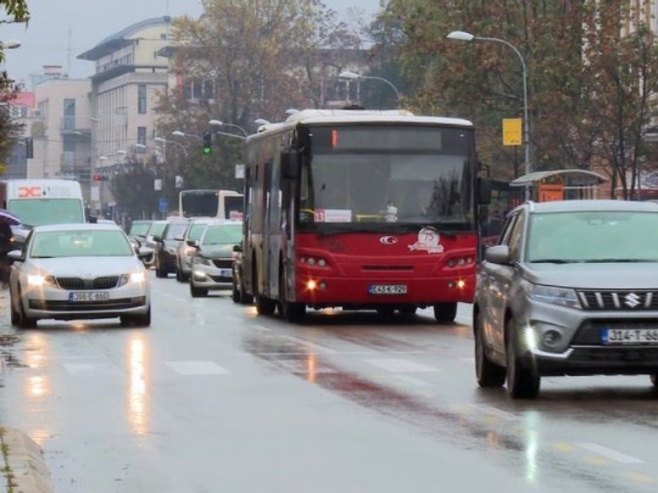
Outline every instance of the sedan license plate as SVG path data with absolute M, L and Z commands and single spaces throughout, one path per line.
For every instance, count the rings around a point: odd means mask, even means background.
M 371 284 L 368 288 L 369 294 L 374 295 L 402 295 L 407 293 L 407 285 L 379 284 Z
M 232 276 L 232 270 L 230 269 L 220 269 L 220 276 L 224 278 L 231 278 Z
M 90 292 L 69 292 L 69 301 L 74 302 L 91 302 L 104 301 L 109 300 L 109 292 L 105 291 L 100 291 L 96 292 L 92 291 Z
M 654 344 L 658 345 L 658 329 L 608 329 L 602 331 L 602 340 L 603 344 Z

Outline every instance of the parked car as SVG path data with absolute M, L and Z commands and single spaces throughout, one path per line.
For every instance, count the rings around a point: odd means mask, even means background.
M 526 203 L 514 209 L 509 216 L 497 245 L 488 248 L 478 271 L 473 315 L 477 381 L 481 387 L 501 387 L 506 381 L 509 394 L 515 398 L 535 398 L 539 393 L 541 377 L 551 375 L 626 375 L 649 374 L 654 385 L 658 384 L 658 204 L 603 200 Z
M 168 221 L 161 235 L 152 236 L 155 246 L 154 258 L 155 256 L 155 268 L 156 276 L 162 278 L 167 277 L 169 273 L 176 273 L 177 253 L 178 248 L 182 242 L 181 238 L 185 233 L 190 224 L 189 220 L 172 219 Z
M 12 250 L 8 256 L 14 261 L 10 274 L 10 301 L 11 323 L 20 328 L 35 327 L 38 319 L 80 319 L 120 317 L 122 325 L 136 324 L 147 327 L 151 322 L 150 289 L 145 269 L 124 232 L 115 224 L 74 224 L 37 226 L 30 232 L 23 250 Z
M 205 229 L 199 241 L 189 243 L 198 250 L 192 259 L 192 271 L 190 279 L 190 290 L 192 297 L 206 296 L 209 290 L 232 289 L 232 266 L 234 258 L 234 246 L 240 243 L 242 236 L 242 222 L 229 221 L 209 224 Z
M 196 248 L 188 244 L 189 241 L 195 242 L 200 239 L 203 232 L 208 224 L 217 220 L 210 218 L 193 218 L 184 235 L 175 238 L 181 242 L 177 248 L 176 267 L 176 279 L 180 282 L 185 282 L 189 281 L 191 270 L 192 258 L 196 252 Z

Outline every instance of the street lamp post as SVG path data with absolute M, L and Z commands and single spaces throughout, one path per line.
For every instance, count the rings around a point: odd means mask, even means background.
M 523 110 L 524 116 L 523 120 L 524 146 L 525 155 L 524 172 L 526 176 L 530 174 L 531 170 L 530 153 L 530 137 L 528 109 L 527 69 L 525 60 L 520 51 L 514 45 L 507 41 L 499 38 L 476 36 L 470 33 L 462 31 L 454 31 L 447 35 L 447 38 L 454 40 L 470 42 L 473 41 L 489 41 L 503 44 L 511 48 L 518 57 L 521 63 L 522 68 L 523 90 Z M 528 183 L 525 186 L 525 199 L 530 200 L 530 189 Z
M 376 76 L 366 76 L 349 71 L 342 71 L 338 76 L 339 79 L 350 81 L 353 80 L 357 81 L 362 80 L 377 80 L 383 82 L 389 86 L 394 92 L 396 96 L 399 108 L 401 102 L 401 98 L 400 94 L 398 90 L 394 84 L 388 80 L 384 78 Z
M 242 127 L 236 124 L 228 123 L 224 122 L 220 120 L 213 119 L 208 122 L 209 126 L 229 127 L 233 127 L 239 130 L 246 137 L 248 136 L 248 132 Z

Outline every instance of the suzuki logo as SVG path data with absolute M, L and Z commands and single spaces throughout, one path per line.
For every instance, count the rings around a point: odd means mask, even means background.
M 394 245 L 398 243 L 398 238 L 393 236 L 383 236 L 379 238 L 379 242 L 384 245 Z
M 641 297 L 634 293 L 629 293 L 624 297 L 625 301 L 624 304 L 631 308 L 634 308 L 641 304 Z

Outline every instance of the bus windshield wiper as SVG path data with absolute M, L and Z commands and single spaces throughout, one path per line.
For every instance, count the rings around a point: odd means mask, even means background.
M 658 259 L 635 259 L 613 258 L 603 258 L 601 259 L 594 259 L 582 260 L 582 262 L 587 263 L 641 263 L 654 262 L 658 262 Z
M 575 263 L 582 262 L 578 260 L 551 258 L 547 258 L 545 259 L 541 259 L 531 260 L 530 263 L 545 263 L 562 264 Z

